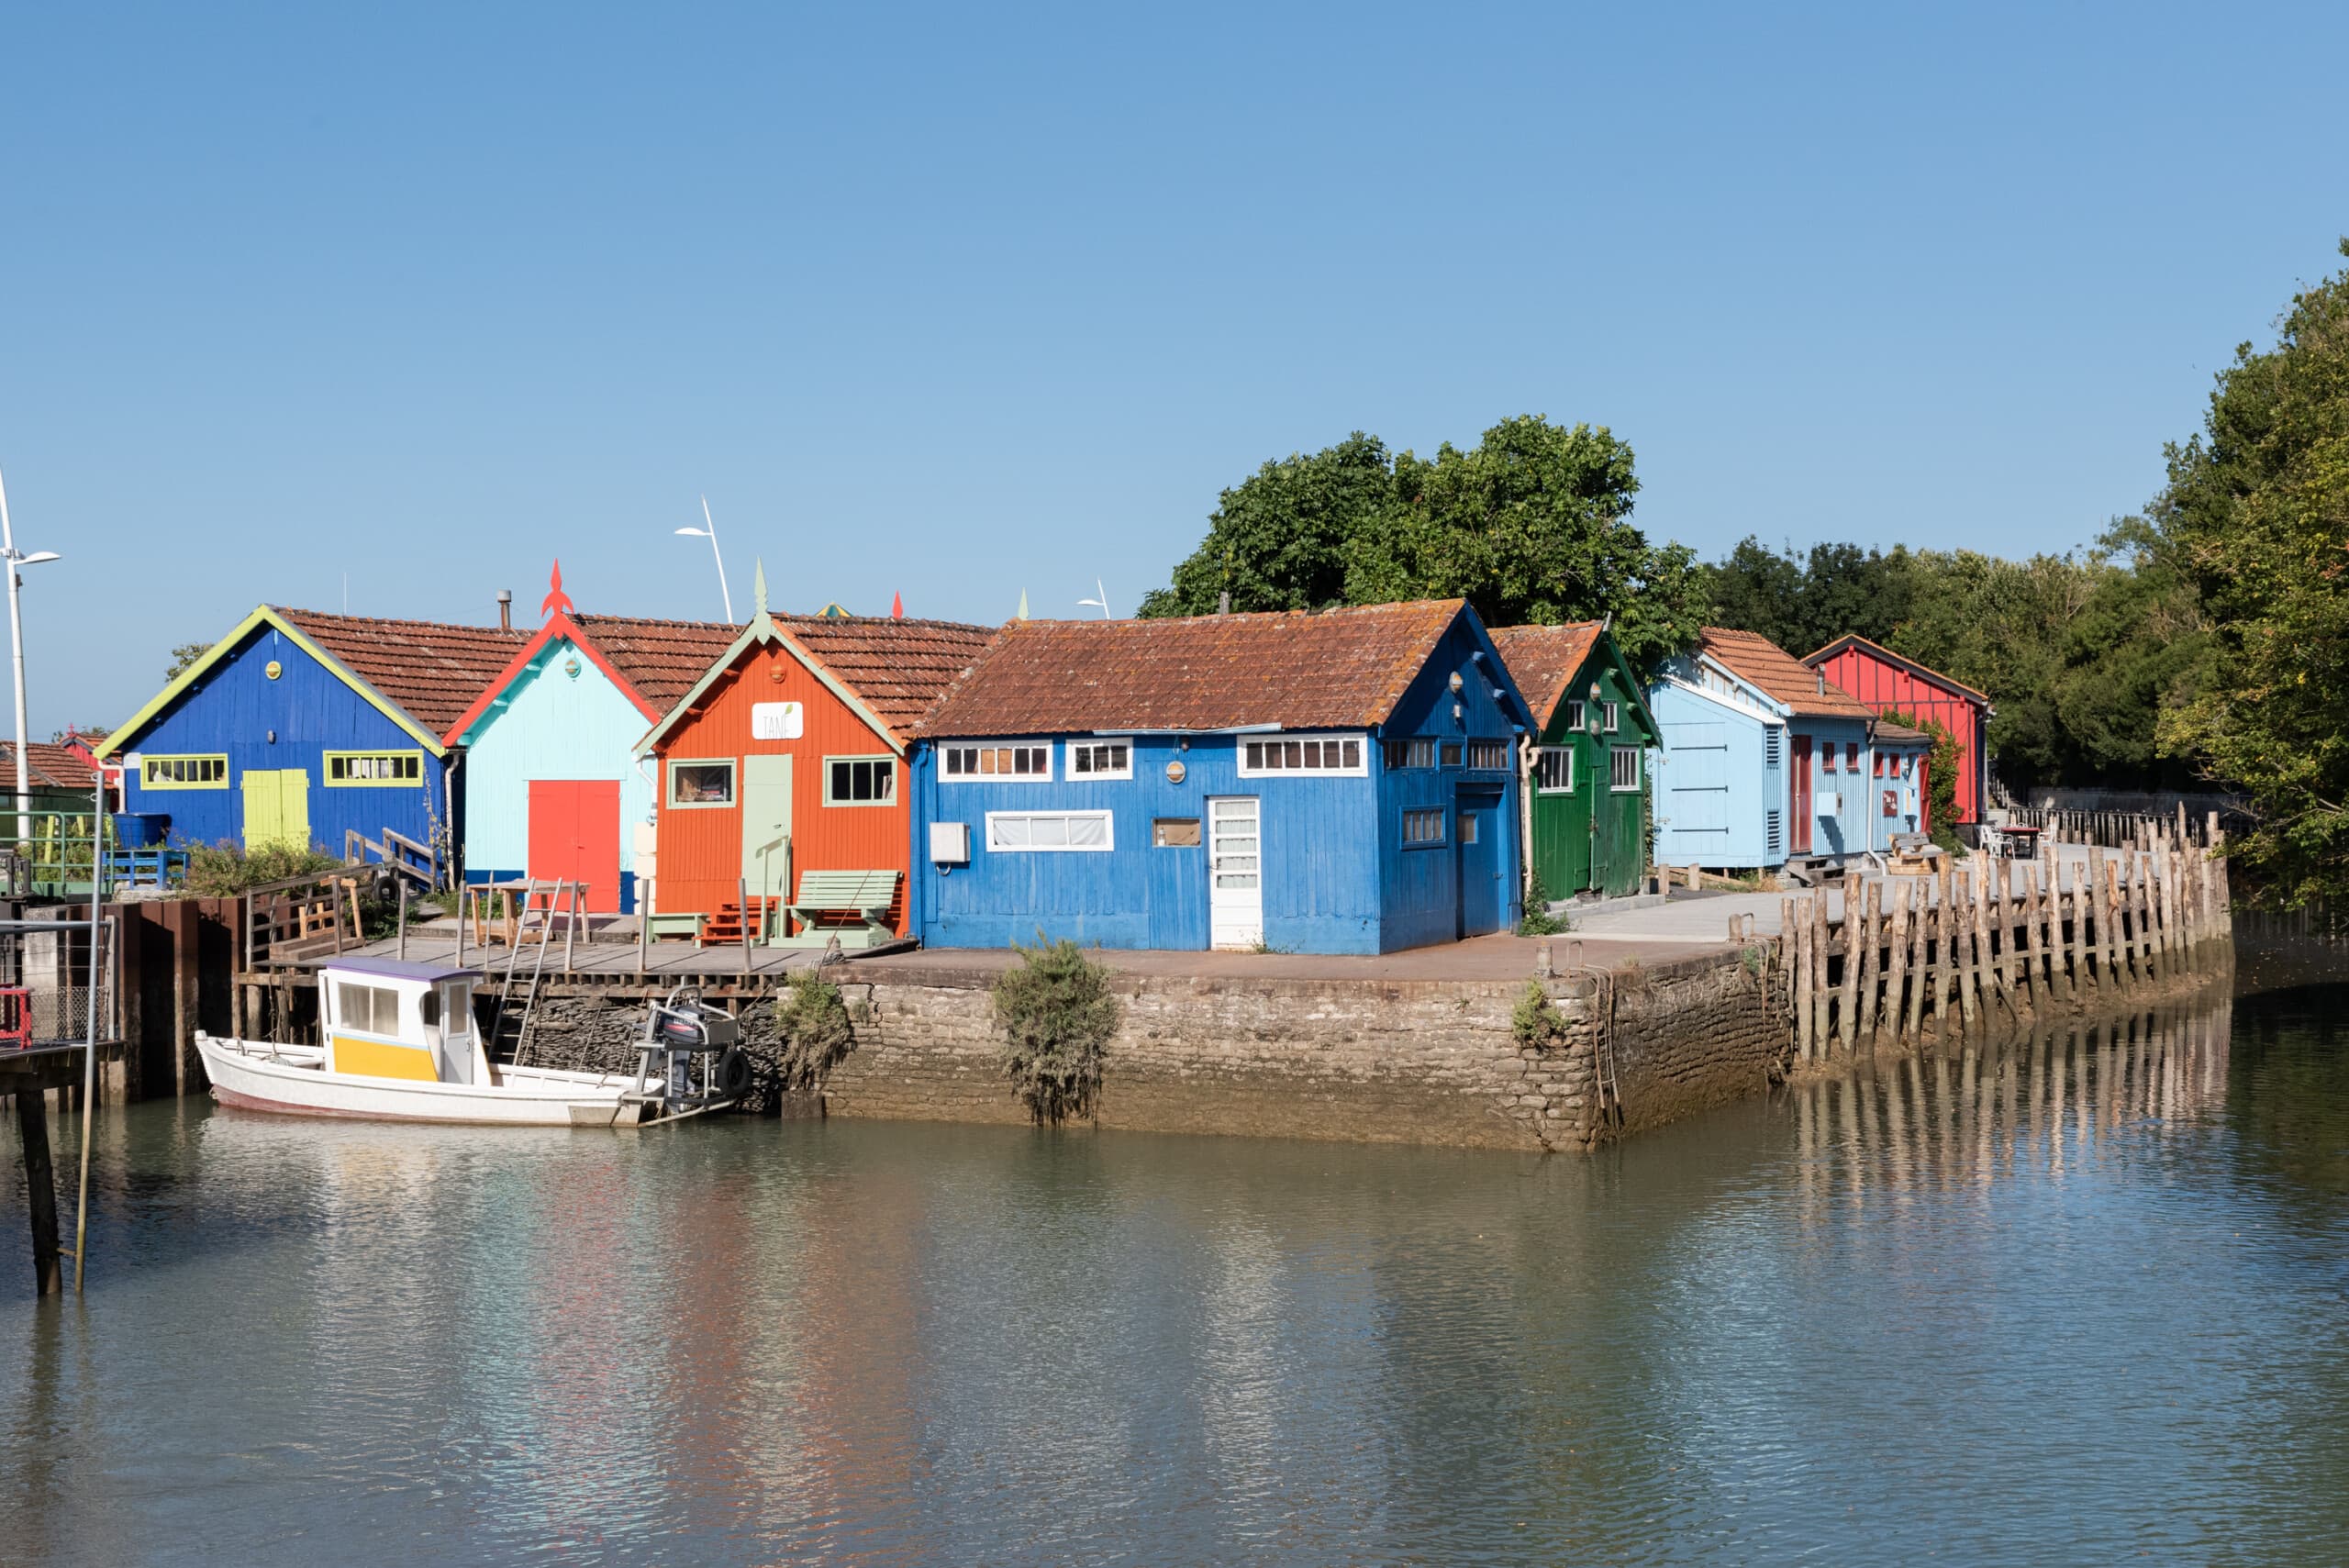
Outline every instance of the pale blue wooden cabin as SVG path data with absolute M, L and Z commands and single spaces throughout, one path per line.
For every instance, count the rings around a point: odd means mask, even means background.
M 648 771 L 635 757 L 636 743 L 727 650 L 738 629 L 729 626 L 576 614 L 562 588 L 559 568 L 541 610 L 547 620 L 445 733 L 446 745 L 462 750 L 464 869 L 470 883 L 568 880 L 584 884 L 590 912 L 636 912 L 638 875 L 637 828 L 652 821 L 653 799 Z
M 1519 771 L 1527 707 L 1474 612 L 1462 601 L 1435 601 L 1308 614 L 1239 615 L 1165 620 L 1013 623 L 923 722 L 912 758 L 916 929 L 927 946 L 997 948 L 1046 937 L 1122 949 L 1267 949 L 1316 953 L 1379 953 L 1505 929 L 1520 917 Z
M 1660 864 L 1740 871 L 1839 865 L 1854 856 L 1889 849 L 1894 835 L 1919 830 L 1922 735 L 1887 722 L 1782 649 L 1754 633 L 1707 628 L 1697 650 L 1666 661 L 1649 687 L 1649 700 L 1664 738 L 1654 755 L 1655 862 Z

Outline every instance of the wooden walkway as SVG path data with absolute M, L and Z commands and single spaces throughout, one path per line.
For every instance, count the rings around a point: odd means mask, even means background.
M 786 971 L 814 967 L 826 955 L 818 949 L 731 945 L 697 947 L 689 941 L 672 940 L 640 944 L 634 920 L 619 920 L 566 940 L 559 925 L 543 950 L 535 939 L 511 947 L 500 940 L 484 946 L 467 937 L 461 951 L 454 921 L 439 921 L 410 929 L 404 941 L 389 938 L 273 965 L 245 977 L 260 984 L 277 974 L 306 984 L 318 967 L 356 956 L 465 966 L 503 979 L 510 968 L 519 984 L 543 967 L 542 980 L 548 984 L 670 984 L 699 978 L 723 980 L 751 977 L 778 982 Z M 881 948 L 845 950 L 845 956 L 859 961 L 913 951 L 915 943 L 906 941 Z

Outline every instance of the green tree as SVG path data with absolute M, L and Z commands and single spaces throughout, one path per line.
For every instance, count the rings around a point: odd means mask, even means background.
M 176 646 L 171 652 L 171 662 L 164 678 L 167 683 L 176 678 L 209 652 L 214 644 L 207 643 L 188 643 Z
M 1338 446 L 1265 465 L 1241 485 L 1223 492 L 1205 541 L 1174 571 L 1172 584 L 1145 597 L 1144 616 L 1212 614 L 1227 591 L 1233 609 L 1296 609 L 1455 596 L 1467 598 L 1491 626 L 1611 617 L 1625 655 L 1642 663 L 1692 641 L 1707 604 L 1703 572 L 1685 547 L 1653 547 L 1628 519 L 1638 486 L 1631 449 L 1603 428 L 1558 426 L 1540 416 L 1519 416 L 1495 426 L 1468 451 L 1444 443 L 1431 461 L 1406 451 L 1390 459 L 1382 442 L 1358 432 Z
M 1750 535 L 1723 560 L 1707 569 L 1711 624 L 1763 634 L 1799 657 L 1849 633 L 1887 645 L 1910 611 L 1918 562 L 1904 546 L 1887 553 L 1848 543 L 1817 543 L 1798 556 L 1790 543 L 1775 552 Z
M 2246 342 L 2217 381 L 2200 435 L 2167 449 L 2167 484 L 2151 510 L 2160 556 L 2195 588 L 2210 626 L 2208 665 L 2199 687 L 2161 716 L 2162 746 L 2251 795 L 2261 819 L 2236 847 L 2276 898 L 2288 905 L 2349 890 L 2349 270 L 2296 295 L 2273 349 L 2256 353 Z

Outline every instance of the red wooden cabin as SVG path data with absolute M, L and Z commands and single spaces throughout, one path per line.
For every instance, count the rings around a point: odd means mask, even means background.
M 1954 820 L 1961 824 L 1979 823 L 1988 795 L 1986 724 L 1995 710 L 1989 696 L 1864 638 L 1848 634 L 1808 656 L 1802 662 L 1823 672 L 1831 682 L 1878 714 L 1889 710 L 1912 724 L 1930 719 L 1949 731 L 1958 749 L 1958 773 L 1954 793 Z
M 994 628 L 920 619 L 770 616 L 761 577 L 758 611 L 731 646 L 637 745 L 638 756 L 655 762 L 656 839 L 653 906 L 656 914 L 707 916 L 706 935 L 719 940 L 740 938 L 744 893 L 780 934 L 780 911 L 809 872 L 897 872 L 890 924 L 902 935 L 912 855 L 904 753 L 909 730 L 995 635 Z

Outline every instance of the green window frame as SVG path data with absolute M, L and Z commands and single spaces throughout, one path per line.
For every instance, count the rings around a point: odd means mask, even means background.
M 827 757 L 823 759 L 823 805 L 847 807 L 886 807 L 896 806 L 896 758 L 890 754 Z
M 667 807 L 674 809 L 730 809 L 737 805 L 739 770 L 736 759 L 730 758 L 672 759 L 667 764 L 664 798 Z M 696 782 L 696 798 L 679 798 L 679 773 L 685 769 L 705 770 L 724 769 L 722 795 L 712 793 L 713 778 Z
M 224 790 L 229 787 L 228 758 L 224 754 L 146 754 L 139 759 L 139 785 L 142 790 Z
M 322 767 L 326 787 L 402 788 L 421 786 L 424 777 L 422 751 L 332 751 L 323 753 Z

